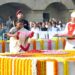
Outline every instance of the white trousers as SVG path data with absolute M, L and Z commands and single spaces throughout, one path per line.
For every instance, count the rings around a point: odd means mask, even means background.
M 69 40 L 67 39 L 66 41 L 65 50 L 75 50 L 75 40 Z

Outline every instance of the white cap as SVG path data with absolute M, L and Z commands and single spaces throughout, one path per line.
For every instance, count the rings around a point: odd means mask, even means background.
M 75 12 L 74 10 L 71 14 L 71 17 L 75 17 Z

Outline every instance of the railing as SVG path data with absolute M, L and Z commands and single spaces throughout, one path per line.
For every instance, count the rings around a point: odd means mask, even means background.
M 39 50 L 57 50 L 61 49 L 64 50 L 65 44 L 66 42 L 64 38 L 55 38 L 55 37 L 51 39 L 31 39 L 31 43 L 29 49 L 30 50 L 34 50 L 32 49 Z M 9 45 L 10 41 L 8 40 L 0 40 L 0 52 L 4 53 L 5 52 L 9 52 L 10 50 L 9 49 Z
M 38 53 L 40 54 L 36 53 L 35 54 L 33 53 L 25 53 L 21 54 L 23 53 L 19 54 L 0 54 L 0 75 L 74 75 L 75 73 L 75 57 L 74 59 L 75 55 L 75 51 L 71 52 L 65 51 L 67 52 L 63 51 L 59 52 L 58 50 L 58 54 L 50 52 L 50 55 L 49 52 L 45 54 L 46 53 L 42 54 L 44 53 Z

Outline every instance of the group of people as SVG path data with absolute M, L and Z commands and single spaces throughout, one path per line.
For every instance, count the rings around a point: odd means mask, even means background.
M 48 22 L 29 22 L 31 32 L 32 31 L 37 31 L 35 32 L 42 31 L 53 31 L 51 32 L 56 31 L 56 32 L 59 31 L 63 31 L 65 27 L 65 23 L 64 25 L 61 21 L 54 20 L 56 19 L 52 19 Z
M 71 18 L 69 22 L 65 25 L 64 23 L 63 25 L 61 21 L 57 21 L 54 19 L 52 19 L 48 22 L 29 22 L 26 20 L 24 18 L 23 12 L 20 10 L 19 9 L 16 13 L 16 19 L 12 21 L 12 22 L 10 25 L 8 20 L 6 24 L 7 25 L 7 28 L 3 30 L 3 25 L 4 24 L 0 23 L 0 35 L 1 37 L 2 33 L 6 33 L 6 36 L 10 37 L 10 46 L 9 44 L 10 49 L 9 47 L 10 52 L 16 52 L 27 51 L 30 45 L 30 38 L 32 38 L 34 34 L 35 30 L 36 32 L 41 31 L 62 31 L 62 34 L 61 35 L 55 34 L 54 36 L 66 37 L 66 44 L 65 49 L 70 50 L 75 50 L 75 12 L 72 12 L 71 14 Z M 5 30 L 8 28 L 10 30 L 8 31 Z M 29 32 L 30 31 L 32 32 Z M 22 38 L 23 37 L 25 38 Z
M 6 33 L 6 36 L 10 37 L 10 41 L 9 48 L 10 52 L 18 52 L 27 51 L 30 45 L 30 38 L 32 38 L 34 34 L 34 32 L 29 32 L 29 27 L 28 20 L 27 22 L 24 18 L 23 20 L 23 14 L 21 10 L 18 10 L 16 13 L 16 18 L 13 22 L 13 24 L 14 25 L 10 26 L 10 28 L 9 32 Z
M 66 25 L 64 23 L 63 25 L 61 21 L 57 21 L 54 19 L 53 19 L 48 22 L 37 23 L 35 22 L 30 22 L 30 27 L 31 31 L 37 31 L 37 32 L 41 30 L 42 31 L 53 31 L 51 32 L 56 31 L 54 32 L 58 31 L 62 31 L 62 33 L 60 34 L 54 34 L 54 36 L 59 37 L 57 36 L 61 37 L 65 37 L 66 41 L 65 50 L 75 50 L 75 12 L 74 10 L 71 14 L 71 15 L 70 19 Z
M 16 13 L 16 16 L 14 20 L 12 16 L 9 16 L 8 20 L 4 23 L 0 22 L 0 40 L 3 39 L 4 39 L 4 38 L 3 34 L 9 32 L 9 30 L 13 27 L 15 27 L 15 24 L 16 20 L 22 20 L 23 22 L 24 28 L 27 28 L 25 29 L 30 30 L 29 24 L 27 20 L 24 19 L 24 16 L 22 11 L 20 10 L 19 9 Z

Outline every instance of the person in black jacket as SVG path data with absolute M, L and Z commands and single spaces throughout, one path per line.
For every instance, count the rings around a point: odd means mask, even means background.
M 28 21 L 24 19 L 24 16 L 22 11 L 20 10 L 19 9 L 16 13 L 16 19 L 22 19 L 24 24 L 24 28 L 27 28 L 25 29 L 30 30 L 30 27 Z

